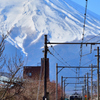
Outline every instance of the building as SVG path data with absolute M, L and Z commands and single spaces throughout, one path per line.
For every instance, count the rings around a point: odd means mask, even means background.
M 39 80 L 43 80 L 44 78 L 44 65 L 45 63 L 44 58 L 41 58 L 41 66 L 24 66 L 23 77 L 25 79 Z M 46 75 L 48 81 L 49 79 L 49 59 L 48 57 L 46 61 L 47 63 L 46 62 L 47 66 L 46 65 L 47 70 Z

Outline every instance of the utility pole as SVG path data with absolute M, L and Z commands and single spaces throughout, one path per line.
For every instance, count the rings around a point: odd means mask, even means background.
M 64 100 L 65 100 L 65 86 L 66 88 L 65 83 L 65 79 L 64 82 Z
M 82 100 L 85 100 L 84 95 L 84 86 L 82 86 Z
M 86 94 L 86 75 L 84 75 L 84 97 Z
M 70 44 L 68 45 L 73 44 L 74 44 L 77 45 L 75 44 L 80 45 L 78 44 L 85 45 L 83 44 L 88 45 L 86 44 L 93 45 L 100 44 L 100 43 L 90 42 L 92 43 L 76 43 L 72 42 L 74 43 L 68 43 L 70 42 L 67 43 L 63 42 L 65 43 L 60 42 L 62 43 L 58 42 L 47 42 L 47 35 L 45 35 L 45 43 L 44 50 L 45 48 L 44 52 L 45 64 L 45 71 L 44 75 L 45 73 L 44 78 L 44 97 L 46 97 L 46 81 L 47 83 L 46 78 L 46 64 L 47 52 L 47 44 L 68 44 L 66 45 Z M 58 71 L 57 75 L 59 73 Z M 63 68 L 60 70 L 61 71 Z M 45 100 L 46 100 L 46 99 L 45 98 Z
M 61 100 L 63 100 L 63 76 L 61 76 L 61 91 L 62 89 L 61 96 Z
M 97 100 L 99 100 L 99 47 L 97 47 Z
M 91 100 L 93 100 L 93 65 L 91 63 Z
M 87 100 L 89 100 L 89 92 L 88 81 L 88 72 L 87 74 Z
M 44 38 L 44 95 L 43 100 L 47 100 L 47 75 L 46 77 L 47 73 L 46 75 L 47 69 L 46 65 L 47 67 L 47 35 L 45 35 Z
M 56 62 L 56 100 L 58 100 L 58 64 Z

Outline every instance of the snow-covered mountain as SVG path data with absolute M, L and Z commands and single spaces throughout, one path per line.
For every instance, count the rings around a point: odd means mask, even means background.
M 35 67 L 37 63 L 41 62 L 40 60 L 43 56 L 42 50 L 41 47 L 43 47 L 44 43 L 44 34 L 48 34 L 48 40 L 54 42 L 72 42 L 76 41 L 81 42 L 82 35 L 83 31 L 84 18 L 85 8 L 84 8 L 70 0 L 0 0 L 0 34 L 4 33 L 6 34 L 8 30 L 11 33 L 7 40 L 5 52 L 6 54 L 8 53 L 11 55 L 17 51 L 18 52 L 22 51 L 21 52 L 27 56 L 27 65 L 35 65 Z M 55 46 L 55 49 L 63 58 L 67 62 L 71 65 L 77 65 L 79 64 L 80 56 L 79 57 L 80 46 L 78 45 L 73 45 L 75 46 L 69 45 L 57 45 L 59 46 Z M 92 36 L 100 34 L 100 16 L 95 14 L 87 9 L 86 25 L 85 32 L 85 41 L 89 39 Z M 48 55 L 50 59 L 50 78 L 51 80 L 55 80 L 55 63 L 57 63 L 62 64 L 57 59 L 48 53 Z M 66 69 L 68 70 L 63 70 L 62 74 L 60 71 L 59 82 L 61 78 L 61 75 L 65 76 L 67 75 L 71 76 L 76 75 L 71 69 Z M 91 60 L 94 56 L 95 55 L 88 55 L 90 56 L 86 56 L 81 60 L 85 63 Z M 56 56 L 60 56 L 51 48 L 49 48 L 52 53 Z M 86 49 L 85 47 L 85 52 L 82 53 L 90 53 L 90 48 Z M 83 76 L 85 71 L 86 74 L 87 69 L 85 69 L 80 72 Z M 94 42 L 95 41 L 99 40 L 100 37 L 96 37 L 98 38 L 93 38 Z M 95 60 L 93 64 L 96 64 Z
M 35 43 L 39 41 L 39 40 L 44 34 L 48 34 L 49 35 L 48 39 L 50 40 L 48 41 L 64 41 L 62 42 L 72 41 L 76 39 L 80 40 L 82 35 L 84 18 L 85 8 L 82 7 L 76 4 L 70 0 L 15 0 L 17 1 L 11 0 L 1 0 L 0 3 L 0 33 L 5 33 L 8 31 L 12 32 L 11 33 L 8 39 L 9 42 L 16 47 L 21 49 L 24 54 L 27 55 L 30 53 L 25 50 Z M 96 35 L 100 33 L 100 16 L 99 16 L 95 14 L 95 17 L 94 14 L 92 12 L 88 11 L 87 14 L 86 29 L 85 33 L 85 37 L 89 35 Z

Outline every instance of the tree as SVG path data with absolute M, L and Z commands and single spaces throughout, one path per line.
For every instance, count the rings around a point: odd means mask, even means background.
M 23 68 L 24 60 L 23 62 L 21 55 L 19 58 L 17 55 L 13 57 L 8 59 L 8 61 L 6 61 L 6 68 L 8 69 L 7 72 L 8 72 L 10 76 L 9 76 L 8 80 L 2 80 L 3 84 L 3 85 L 0 90 L 0 100 L 10 100 L 12 98 L 16 98 L 16 95 L 20 95 L 23 91 L 24 90 L 23 86 L 23 82 L 24 82 L 21 76 L 22 76 L 21 73 L 21 71 L 19 71 Z
M 39 80 L 35 81 L 31 80 L 27 80 L 26 83 L 25 81 L 23 86 L 25 87 L 25 92 L 23 92 L 23 98 L 27 98 L 26 99 L 27 100 L 43 100 L 44 92 L 44 81 L 43 80 Z M 55 81 L 50 82 L 49 80 L 47 83 L 47 89 L 48 95 L 47 95 L 49 99 L 50 100 L 55 100 L 56 92 L 56 85 Z M 59 84 L 58 86 L 58 100 L 62 99 L 61 98 L 61 88 Z M 39 81 L 40 81 L 40 85 L 39 82 Z M 23 100 L 25 99 L 23 99 L 21 99 Z
M 2 34 L 0 37 L 0 67 L 1 69 L 4 65 L 6 61 L 4 55 L 3 57 L 3 53 L 5 48 L 5 42 L 6 38 L 10 35 L 10 31 L 9 33 L 8 30 L 6 35 Z
M 0 88 L 0 100 L 43 100 L 44 90 L 44 81 L 42 80 L 32 81 L 34 80 L 22 80 L 24 79 L 20 76 L 22 76 L 24 61 L 22 56 L 18 56 L 16 53 L 16 55 L 12 57 L 7 60 L 3 55 L 3 54 L 5 47 L 5 39 L 6 39 L 8 35 L 2 35 L 2 37 L 0 43 L 0 64 L 1 64 L 0 68 L 2 68 L 4 65 L 5 64 L 6 69 L 10 76 L 7 80 L 2 80 L 3 83 L 1 87 Z M 56 93 L 55 89 L 56 91 L 56 86 L 55 81 L 50 82 L 49 80 L 47 83 L 47 89 L 49 100 L 55 100 Z M 62 92 L 60 85 L 58 85 L 58 100 L 60 100 L 61 96 L 61 92 Z
M 3 33 L 2 36 L 0 38 L 0 68 L 2 68 L 3 67 L 5 63 L 5 59 L 3 55 L 3 52 L 5 48 L 5 40 L 7 36 L 6 34 L 5 37 Z
M 0 90 L 0 100 L 10 100 L 11 98 L 15 98 L 17 94 L 18 95 L 21 94 L 24 89 L 23 90 L 22 84 L 23 86 L 23 81 L 21 77 L 21 70 L 23 67 L 24 62 L 21 55 L 19 58 L 17 54 L 13 57 L 8 59 L 8 62 L 7 60 L 3 54 L 5 47 L 5 41 L 8 36 L 9 36 L 10 32 L 6 32 L 8 33 L 6 35 L 2 34 L 2 36 L 0 38 L 0 69 L 2 69 L 5 65 L 6 70 L 7 68 L 7 73 L 9 73 L 9 75 L 10 75 L 8 79 L 4 80 L 1 80 L 2 85 L 1 83 L 0 87 L 1 85 Z

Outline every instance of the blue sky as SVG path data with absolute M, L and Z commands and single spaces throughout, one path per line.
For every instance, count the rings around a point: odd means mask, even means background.
M 93 12 L 99 15 L 100 15 L 100 0 L 88 0 L 88 4 L 87 8 Z M 86 1 L 87 0 L 71 0 L 73 1 L 84 7 L 85 7 Z

